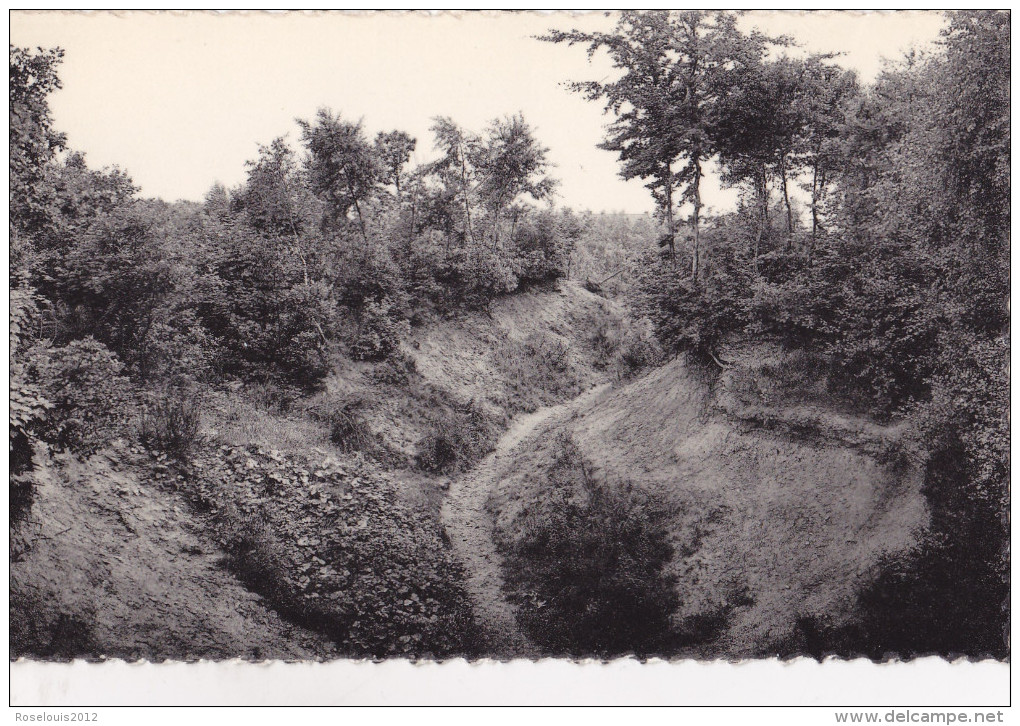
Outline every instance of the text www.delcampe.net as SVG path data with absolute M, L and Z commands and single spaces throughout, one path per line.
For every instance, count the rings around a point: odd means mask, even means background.
M 835 712 L 836 723 L 940 723 L 944 724 L 963 723 L 1003 723 L 1003 711 L 929 711 L 891 710 L 886 712 Z

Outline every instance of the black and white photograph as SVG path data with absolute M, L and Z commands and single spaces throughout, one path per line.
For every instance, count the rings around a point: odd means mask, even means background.
M 584 662 L 842 662 L 894 668 L 920 658 L 962 663 L 1010 661 L 1010 11 L 730 11 L 188 12 L 12 10 L 10 14 L 9 349 L 9 650 L 13 669 L 33 663 L 366 662 Z

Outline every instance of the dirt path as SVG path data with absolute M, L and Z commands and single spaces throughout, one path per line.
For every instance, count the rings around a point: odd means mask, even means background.
M 486 639 L 486 649 L 501 657 L 533 658 L 542 655 L 518 627 L 514 608 L 504 597 L 500 556 L 493 541 L 493 522 L 484 508 L 489 492 L 496 483 L 504 461 L 542 425 L 566 414 L 573 408 L 587 402 L 607 388 L 609 384 L 602 384 L 565 403 L 540 409 L 530 414 L 517 417 L 507 432 L 501 437 L 494 451 L 471 470 L 453 481 L 441 511 L 442 521 L 451 540 L 453 552 L 465 568 L 467 591 L 472 600 L 476 621 Z

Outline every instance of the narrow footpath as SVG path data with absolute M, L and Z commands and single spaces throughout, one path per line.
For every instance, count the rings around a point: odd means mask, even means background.
M 493 522 L 484 508 L 489 494 L 495 484 L 505 461 L 510 458 L 521 445 L 547 424 L 568 414 L 574 407 L 582 405 L 606 389 L 609 384 L 602 384 L 562 404 L 542 408 L 530 414 L 517 417 L 491 453 L 476 466 L 453 481 L 441 511 L 442 522 L 451 540 L 453 553 L 465 568 L 467 590 L 472 602 L 476 622 L 484 636 L 486 651 L 499 658 L 539 658 L 542 654 L 521 630 L 517 623 L 515 609 L 506 599 L 501 565 L 502 561 L 493 541 Z

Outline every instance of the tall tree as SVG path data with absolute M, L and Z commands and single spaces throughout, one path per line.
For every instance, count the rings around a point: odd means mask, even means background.
M 394 185 L 398 202 L 401 202 L 403 171 L 416 147 L 418 141 L 403 131 L 396 130 L 389 132 L 379 132 L 375 139 L 374 145 L 383 170 L 382 179 L 384 183 Z
M 439 177 L 449 196 L 454 199 L 459 197 L 464 217 L 464 236 L 469 245 L 475 243 L 471 216 L 471 194 L 475 179 L 475 171 L 470 160 L 478 155 L 475 150 L 480 143 L 478 137 L 468 133 L 448 117 L 435 117 L 431 129 L 434 136 L 434 147 L 442 152 L 442 156 L 430 165 L 427 171 Z
M 17 231 L 32 234 L 45 226 L 47 218 L 46 206 L 51 195 L 46 180 L 47 168 L 57 152 L 65 147 L 67 137 L 53 129 L 48 100 L 50 94 L 62 86 L 57 71 L 65 52 L 59 48 L 36 51 L 10 46 L 9 101 L 10 141 L 10 208 L 11 222 Z
M 779 182 L 787 214 L 787 233 L 792 232 L 793 222 L 788 189 L 791 159 L 801 132 L 801 116 L 797 102 L 802 74 L 802 62 L 784 58 L 768 62 L 759 52 L 748 57 L 747 62 L 720 75 L 717 81 L 724 83 L 727 90 L 715 107 L 714 132 L 725 183 L 744 186 L 750 191 L 756 213 L 754 238 L 751 253 L 752 264 L 756 271 L 761 244 L 769 225 L 769 209 L 770 191 L 774 182 Z
M 298 120 L 302 133 L 302 139 L 309 153 L 307 168 L 311 189 L 325 199 L 334 220 L 346 219 L 352 208 L 355 212 L 365 245 L 369 242 L 364 206 L 375 193 L 380 177 L 380 169 L 375 151 L 366 138 L 361 122 L 349 122 L 327 109 L 320 109 L 314 122 Z
M 549 166 L 547 155 L 548 149 L 539 144 L 522 115 L 519 114 L 492 121 L 481 143 L 474 145 L 472 154 L 474 165 L 479 171 L 480 179 L 477 192 L 488 210 L 492 221 L 493 247 L 499 244 L 499 227 L 502 214 L 522 196 L 527 195 L 538 201 L 548 198 L 555 190 L 555 181 L 544 174 Z
M 698 11 L 624 11 L 612 33 L 552 30 L 540 39 L 551 42 L 586 45 L 589 57 L 604 49 L 621 75 L 609 83 L 592 81 L 572 82 L 569 87 L 592 101 L 602 101 L 606 112 L 616 116 L 600 148 L 617 152 L 622 165 L 621 177 L 645 179 L 667 227 L 666 245 L 675 260 L 676 223 L 675 212 L 678 203 L 689 202 L 693 208 L 691 222 L 694 244 L 691 257 L 691 276 L 697 281 L 700 267 L 700 220 L 702 208 L 701 189 L 705 165 L 714 153 L 713 107 L 726 85 L 719 79 L 748 63 L 746 57 L 760 56 L 769 40 L 757 32 L 746 35 L 740 32 L 733 13 Z
M 818 234 L 822 227 L 822 208 L 838 166 L 840 135 L 844 127 L 848 105 L 861 93 L 855 72 L 845 70 L 830 62 L 832 56 L 815 54 L 808 57 L 804 63 L 797 103 L 802 120 L 794 161 L 796 167 L 806 169 L 809 179 L 801 185 L 810 194 L 811 242 L 807 251 L 809 257 Z

